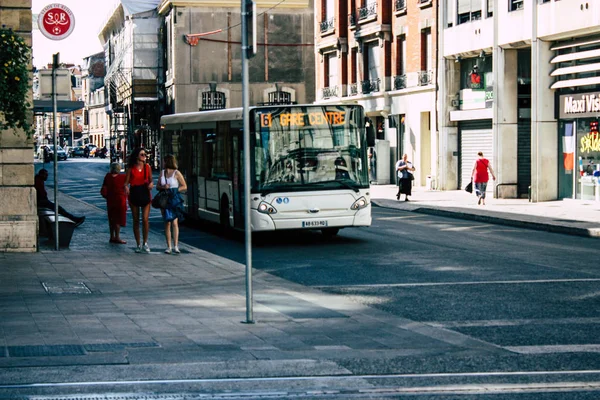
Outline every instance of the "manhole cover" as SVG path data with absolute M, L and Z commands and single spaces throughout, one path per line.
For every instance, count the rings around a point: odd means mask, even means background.
M 68 282 L 42 282 L 42 284 L 47 293 L 52 294 L 92 294 L 91 290 L 82 282 L 76 282 L 72 283 Z

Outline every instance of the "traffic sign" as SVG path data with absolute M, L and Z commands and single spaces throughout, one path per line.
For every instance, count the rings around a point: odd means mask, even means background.
M 62 40 L 69 36 L 72 32 L 75 26 L 75 20 L 73 12 L 67 7 L 58 3 L 53 3 L 43 8 L 38 17 L 38 26 L 43 35 L 52 40 Z

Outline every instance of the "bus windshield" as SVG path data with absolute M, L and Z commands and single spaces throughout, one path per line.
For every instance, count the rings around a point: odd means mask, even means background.
M 323 105 L 325 106 L 300 106 L 262 107 L 253 110 L 254 154 L 254 190 L 264 192 L 287 190 L 328 190 L 344 188 L 356 190 L 369 187 L 368 178 L 363 110 L 360 106 Z

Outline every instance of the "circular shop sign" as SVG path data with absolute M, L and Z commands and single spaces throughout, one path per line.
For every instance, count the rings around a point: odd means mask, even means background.
M 67 7 L 61 4 L 55 3 L 43 8 L 38 17 L 38 26 L 43 35 L 52 40 L 62 40 L 69 36 L 73 31 L 75 24 L 75 20 L 73 12 Z

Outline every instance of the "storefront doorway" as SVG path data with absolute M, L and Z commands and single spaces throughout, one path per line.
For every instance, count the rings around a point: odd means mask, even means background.
M 586 200 L 593 200 L 600 201 L 600 134 L 598 130 L 599 118 L 579 118 L 572 120 L 561 120 L 559 124 L 559 152 L 562 152 L 562 162 L 559 166 L 559 197 Z

